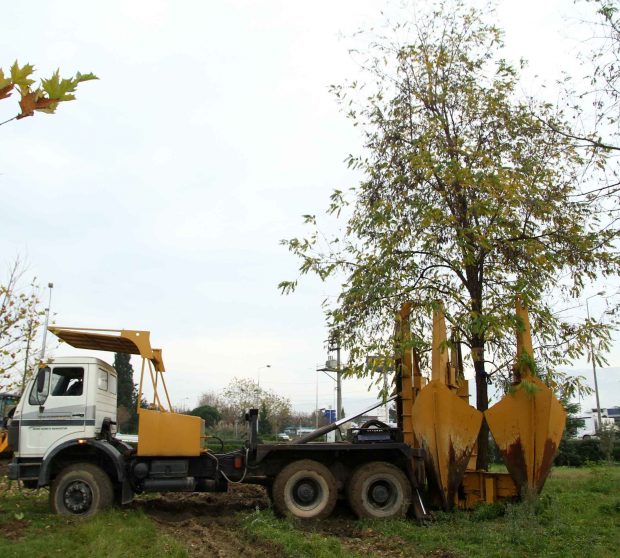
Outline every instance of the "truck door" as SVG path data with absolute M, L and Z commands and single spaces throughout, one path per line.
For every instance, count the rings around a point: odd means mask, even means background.
M 84 366 L 73 366 L 59 365 L 51 368 L 48 384 L 45 389 L 48 395 L 43 405 L 39 405 L 36 392 L 38 383 L 34 382 L 23 407 L 21 415 L 17 417 L 20 422 L 20 428 L 19 447 L 20 457 L 42 457 L 51 446 L 67 440 L 78 438 L 84 435 L 87 420 L 86 413 L 86 384 L 87 378 Z

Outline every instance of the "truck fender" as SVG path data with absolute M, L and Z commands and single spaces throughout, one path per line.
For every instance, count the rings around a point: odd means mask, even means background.
M 94 439 L 71 440 L 63 443 L 54 448 L 48 455 L 44 457 L 39 474 L 38 486 L 44 486 L 50 483 L 51 466 L 56 456 L 65 450 L 71 447 L 82 447 L 87 446 L 93 448 L 102 453 L 109 458 L 114 467 L 116 474 L 116 480 L 123 482 L 126 476 L 125 471 L 125 462 L 121 453 L 109 443 Z

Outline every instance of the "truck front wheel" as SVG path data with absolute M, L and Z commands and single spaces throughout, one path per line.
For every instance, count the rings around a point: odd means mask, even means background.
M 334 509 L 337 498 L 337 490 L 335 478 L 328 468 L 322 464 L 312 460 L 299 460 L 288 465 L 278 474 L 272 488 L 272 496 L 275 510 L 282 515 L 290 514 L 298 518 L 307 519 L 322 519 L 328 517 Z
M 88 517 L 92 516 L 100 510 L 112 505 L 114 493 L 112 484 L 107 474 L 98 467 L 89 463 L 80 463 L 64 467 L 53 481 L 50 491 L 50 503 L 52 511 L 61 515 L 71 516 Z
M 353 473 L 349 483 L 347 492 L 349 504 L 356 515 L 360 518 L 379 518 L 388 519 L 405 517 L 411 501 L 411 485 L 405 474 L 394 465 L 384 462 L 374 461 L 361 466 Z

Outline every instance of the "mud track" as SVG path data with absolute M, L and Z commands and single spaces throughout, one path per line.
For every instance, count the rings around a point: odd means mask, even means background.
M 132 505 L 135 509 L 141 509 L 164 530 L 187 547 L 190 556 L 200 558 L 212 557 L 223 558 L 245 556 L 252 558 L 260 558 L 264 557 L 279 558 L 287 555 L 271 543 L 256 540 L 242 528 L 237 512 L 249 512 L 269 507 L 269 500 L 266 492 L 262 487 L 250 485 L 230 485 L 228 493 L 171 493 L 153 497 L 144 497 L 136 500 Z
M 288 556 L 275 541 L 258 540 L 243 529 L 238 512 L 249 512 L 268 508 L 271 503 L 263 487 L 251 485 L 229 485 L 228 493 L 171 493 L 153 497 L 143 497 L 134 502 L 133 507 L 144 511 L 164 530 L 186 545 L 189 555 L 193 557 L 236 557 L 242 556 L 278 558 Z M 405 541 L 399 537 L 388 537 L 365 526 L 356 520 L 347 506 L 340 502 L 332 517 L 326 520 L 295 522 L 298 531 L 338 538 L 343 548 L 359 556 L 392 558 L 416 556 L 415 550 Z M 450 556 L 440 553 L 432 556 Z

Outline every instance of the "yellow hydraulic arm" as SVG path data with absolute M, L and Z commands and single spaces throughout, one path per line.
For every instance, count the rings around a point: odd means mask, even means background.
M 186 456 L 199 455 L 202 451 L 204 421 L 198 417 L 174 413 L 164 378 L 165 369 L 161 349 L 152 348 L 150 342 L 150 332 L 141 330 L 76 328 L 53 325 L 47 328 L 58 337 L 72 346 L 85 349 L 141 355 L 142 361 L 138 397 L 139 430 L 138 435 L 138 455 L 161 456 Z M 143 409 L 141 405 L 145 373 L 147 369 L 153 386 L 153 401 L 149 409 Z M 161 385 L 167 409 L 158 390 Z

